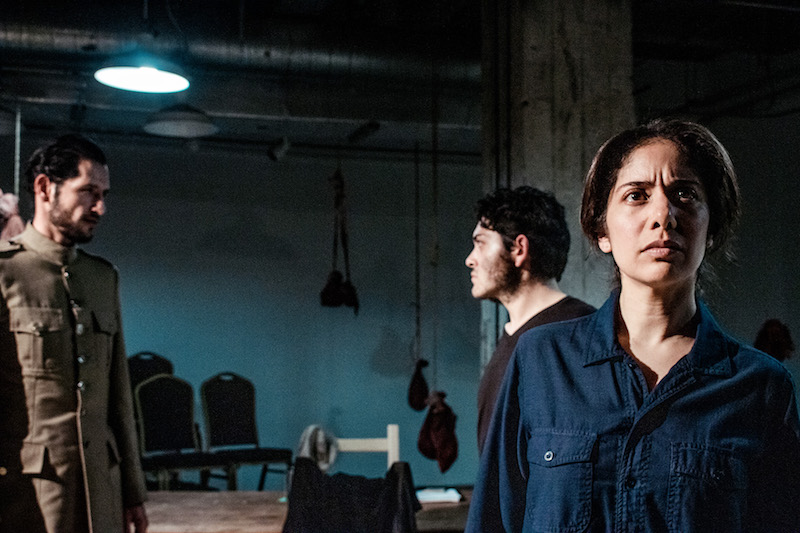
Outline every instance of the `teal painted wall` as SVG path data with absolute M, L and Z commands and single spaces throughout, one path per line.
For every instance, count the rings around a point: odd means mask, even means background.
M 123 309 L 128 353 L 150 349 L 173 360 L 176 373 L 198 388 L 203 380 L 221 371 L 232 371 L 251 378 L 256 385 L 261 443 L 295 449 L 302 430 L 309 424 L 322 424 L 339 436 L 381 436 L 387 423 L 400 424 L 401 458 L 409 462 L 417 484 L 472 484 L 477 470 L 475 397 L 478 379 L 478 304 L 470 296 L 468 271 L 463 262 L 471 246 L 472 204 L 481 194 L 479 158 L 442 158 L 440 163 L 439 240 L 438 268 L 433 267 L 435 245 L 430 161 L 420 164 L 422 200 L 422 355 L 432 361 L 436 349 L 436 380 L 458 417 L 459 458 L 446 475 L 416 450 L 416 439 L 426 413 L 413 411 L 405 399 L 413 368 L 412 349 L 415 331 L 414 296 L 414 161 L 410 156 L 341 158 L 347 198 L 351 270 L 361 305 L 357 317 L 351 308 L 322 308 L 318 297 L 332 267 L 333 191 L 329 181 L 339 158 L 310 154 L 291 154 L 277 163 L 255 152 L 226 153 L 216 149 L 172 150 L 151 146 L 129 146 L 111 140 L 103 144 L 109 156 L 112 186 L 107 215 L 89 248 L 114 262 L 121 272 Z M 366 475 L 381 475 L 385 469 L 385 455 L 341 454 L 336 470 Z M 255 488 L 258 467 L 241 472 L 242 488 Z M 433 388 L 433 367 L 427 368 L 427 379 Z M 279 476 L 272 476 L 272 483 L 283 484 Z

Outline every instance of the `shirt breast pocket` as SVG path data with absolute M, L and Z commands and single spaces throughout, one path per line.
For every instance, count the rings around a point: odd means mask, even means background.
M 703 445 L 675 443 L 671 448 L 671 466 L 669 486 L 669 505 L 670 531 L 681 532 L 741 531 L 744 526 L 743 521 L 746 511 L 746 496 L 747 476 L 745 463 L 732 451 Z
M 110 364 L 113 347 L 114 337 L 117 332 L 118 328 L 116 313 L 108 311 L 98 310 L 92 310 L 91 312 L 94 332 L 95 334 L 93 338 L 95 344 L 93 350 L 96 356 L 102 357 L 106 364 Z
M 529 437 L 527 455 L 529 467 L 526 508 L 526 531 L 568 532 L 583 531 L 588 527 L 591 518 L 593 471 L 592 457 L 597 439 L 596 434 L 553 429 L 535 429 Z
M 67 369 L 71 370 L 71 358 L 72 350 L 68 327 L 68 322 L 63 311 L 57 308 L 17 307 L 9 309 L 9 317 L 10 329 L 14 332 L 20 363 L 23 371 L 39 373 L 57 372 Z

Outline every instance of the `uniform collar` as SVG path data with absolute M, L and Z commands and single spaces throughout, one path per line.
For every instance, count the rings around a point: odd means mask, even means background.
M 703 374 L 727 377 L 732 375 L 731 357 L 735 352 L 736 345 L 722 330 L 704 303 L 697 299 L 699 319 L 693 348 L 686 357 L 690 369 Z M 615 330 L 615 318 L 619 300 L 619 289 L 616 289 L 600 309 L 591 317 L 595 322 L 585 352 L 585 366 L 596 364 L 615 358 L 622 357 L 625 353 L 617 341 Z
M 11 240 L 14 242 L 19 242 L 26 248 L 36 253 L 49 262 L 62 266 L 72 263 L 77 257 L 77 248 L 74 246 L 67 247 L 57 243 L 45 236 L 35 229 L 31 223 L 28 223 L 24 231 L 19 235 Z

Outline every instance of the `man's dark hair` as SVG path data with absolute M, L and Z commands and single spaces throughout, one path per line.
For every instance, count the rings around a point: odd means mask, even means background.
M 476 203 L 475 210 L 478 223 L 485 228 L 498 232 L 502 238 L 506 249 L 510 251 L 517 235 L 526 235 L 530 245 L 530 271 L 534 278 L 544 280 L 553 278 L 559 282 L 566 265 L 570 242 L 570 237 L 564 214 L 564 208 L 551 193 L 542 191 L 530 186 L 521 186 L 515 189 L 501 188 L 483 198 Z
M 78 176 L 79 172 L 78 168 L 81 160 L 87 160 L 106 165 L 107 161 L 104 152 L 92 141 L 87 138 L 77 134 L 67 134 L 46 145 L 39 148 L 29 158 L 25 172 L 27 190 L 32 196 L 34 179 L 40 174 L 46 175 L 52 182 L 59 184 L 68 179 Z

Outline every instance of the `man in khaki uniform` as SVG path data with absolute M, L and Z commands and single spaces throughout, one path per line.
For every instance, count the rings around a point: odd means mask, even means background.
M 31 533 L 115 533 L 128 530 L 132 523 L 137 533 L 146 532 L 147 520 L 143 505 L 146 493 L 137 449 L 130 388 L 120 315 L 117 272 L 112 265 L 75 247 L 90 240 L 105 209 L 105 196 L 109 189 L 109 175 L 104 153 L 94 144 L 81 136 L 69 135 L 35 151 L 26 169 L 27 186 L 34 199 L 34 219 L 20 235 L 0 244 L 0 532 Z

